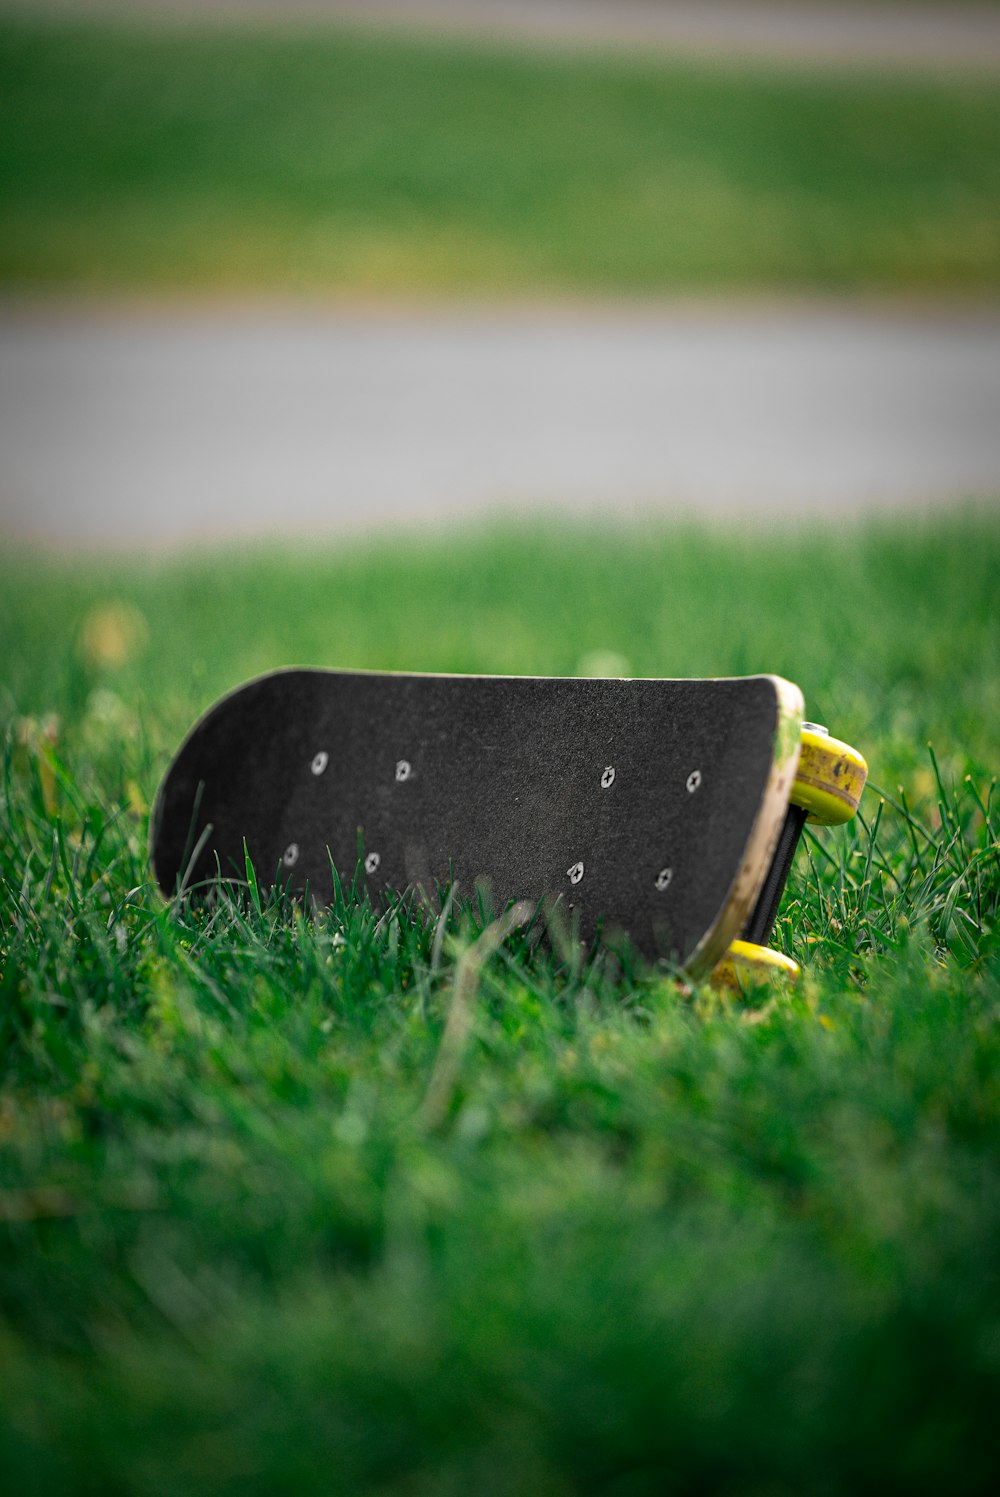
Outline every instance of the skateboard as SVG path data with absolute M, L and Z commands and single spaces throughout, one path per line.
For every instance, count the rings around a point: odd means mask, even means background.
M 513 900 L 533 900 L 543 912 L 558 906 L 583 941 L 622 932 L 650 960 L 664 959 L 694 980 L 712 972 L 729 983 L 772 969 L 797 971 L 790 959 L 766 947 L 800 832 L 806 820 L 835 825 L 854 815 L 868 770 L 861 755 L 804 720 L 800 689 L 777 676 L 698 680 L 483 677 L 286 669 L 254 679 L 219 700 L 196 722 L 168 769 L 153 806 L 150 841 L 152 869 L 164 894 L 211 889 L 220 879 L 245 884 L 248 853 L 260 887 L 282 886 L 321 902 L 333 900 L 333 868 L 346 886 L 356 877 L 376 901 L 415 885 L 436 895 L 455 883 L 468 895 L 487 884 L 497 912 Z

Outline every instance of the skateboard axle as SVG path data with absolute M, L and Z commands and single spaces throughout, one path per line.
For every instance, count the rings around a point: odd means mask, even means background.
M 734 942 L 716 970 L 716 980 L 725 985 L 743 987 L 747 981 L 761 981 L 778 971 L 795 979 L 800 973 L 796 963 L 768 946 L 790 870 L 806 821 L 832 826 L 846 822 L 856 813 L 867 775 L 867 764 L 858 751 L 832 737 L 824 726 L 805 721 L 802 726 L 799 764 L 790 800 L 770 865 L 741 938 Z
M 775 850 L 774 857 L 763 884 L 756 904 L 742 935 L 744 941 L 766 946 L 772 933 L 781 899 L 808 814 L 807 809 L 794 805 L 789 805 Z

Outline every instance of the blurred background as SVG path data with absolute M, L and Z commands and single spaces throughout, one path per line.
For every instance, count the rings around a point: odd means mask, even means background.
M 994 504 L 1000 489 L 1000 5 L 989 4 L 615 0 L 243 0 L 7 0 L 0 8 L 0 537 L 65 550 L 152 552 L 253 538 L 387 536 L 503 517 L 594 517 L 612 524 L 683 515 L 761 526 L 818 518 L 847 528 L 863 517 Z

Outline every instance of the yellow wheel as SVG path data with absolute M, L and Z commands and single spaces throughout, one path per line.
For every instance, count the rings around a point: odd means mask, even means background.
M 741 940 L 735 940 L 731 944 L 726 955 L 712 972 L 712 982 L 718 986 L 732 987 L 740 990 L 781 977 L 796 981 L 800 974 L 800 967 L 793 959 L 774 949 Z
M 799 763 L 790 798 L 792 803 L 807 811 L 807 821 L 823 825 L 837 825 L 849 821 L 856 813 L 868 773 L 868 766 L 863 756 L 849 745 L 830 736 L 825 729 L 812 724 L 805 724 L 802 731 Z

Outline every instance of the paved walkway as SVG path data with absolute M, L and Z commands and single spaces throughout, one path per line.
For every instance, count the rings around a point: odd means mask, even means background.
M 847 3 L 835 0 L 0 0 L 2 4 L 74 13 L 123 11 L 135 15 L 173 14 L 211 22 L 216 16 L 279 19 L 346 18 L 372 24 L 436 25 L 454 32 L 488 34 L 512 40 L 577 45 L 615 45 L 669 51 L 853 62 L 869 66 L 906 65 L 1000 69 L 1000 8 L 989 4 L 888 0 Z
M 913 312 L 827 306 L 664 306 L 628 308 L 371 311 L 280 307 L 213 311 L 0 309 L 0 532 L 64 544 L 160 545 L 205 537 L 326 532 L 547 507 L 573 512 L 821 515 L 1000 496 L 1000 310 Z

